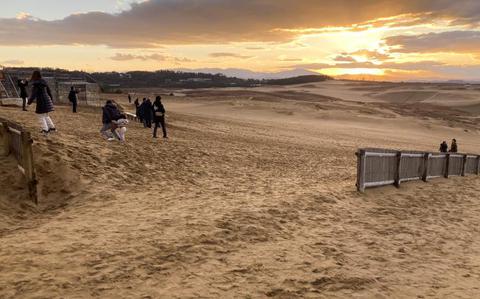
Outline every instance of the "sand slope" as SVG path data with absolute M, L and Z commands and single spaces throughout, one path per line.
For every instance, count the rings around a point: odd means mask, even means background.
M 439 141 L 456 136 L 466 151 L 478 152 L 480 141 L 472 123 L 459 122 L 438 110 L 433 118 L 423 118 L 404 110 L 387 108 L 384 104 L 365 104 L 331 100 L 302 100 L 270 94 L 266 100 L 247 94 L 240 95 L 228 93 L 223 95 L 166 99 L 171 138 L 168 142 L 150 139 L 150 132 L 136 124 L 129 126 L 127 145 L 103 141 L 98 134 L 100 115 L 97 109 L 83 108 L 78 115 L 71 115 L 66 108 L 58 108 L 53 115 L 60 132 L 46 140 L 35 132 L 35 149 L 41 183 L 42 204 L 37 208 L 18 208 L 21 192 L 2 180 L 2 189 L 11 190 L 0 195 L 2 219 L 7 219 L 0 232 L 0 298 L 267 298 L 416 298 L 475 298 L 480 292 L 480 232 L 479 178 L 473 177 L 405 184 L 400 190 L 390 187 L 372 190 L 362 195 L 355 192 L 355 151 L 360 145 L 425 150 L 435 150 Z M 2 107 L 0 113 L 34 128 L 36 123 L 33 114 Z M 12 160 L 2 160 L 0 171 L 11 174 Z

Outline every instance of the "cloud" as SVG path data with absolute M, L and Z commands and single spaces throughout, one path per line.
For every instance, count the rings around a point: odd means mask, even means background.
M 1 61 L 0 64 L 7 65 L 17 66 L 18 65 L 23 65 L 24 63 L 24 61 L 22 60 L 13 59 L 11 60 Z
M 161 61 L 165 61 L 169 58 L 167 56 L 159 54 L 143 55 L 137 55 L 129 54 L 117 53 L 112 57 L 111 58 L 112 60 L 121 61 L 141 60 L 144 61 L 150 60 Z
M 449 32 L 423 34 L 419 35 L 406 35 L 392 36 L 385 39 L 386 43 L 393 49 L 390 51 L 405 53 L 430 53 L 445 52 L 468 53 L 480 53 L 480 31 L 447 31 Z
M 344 54 L 340 55 L 339 55 L 334 58 L 334 61 L 341 62 L 356 62 L 356 60 L 351 56 Z
M 278 59 L 283 62 L 299 62 L 304 60 L 302 58 L 288 57 L 282 57 Z
M 449 0 L 343 0 L 339 1 L 321 0 L 201 0 L 151 0 L 131 4 L 131 8 L 116 14 L 94 12 L 71 15 L 61 20 L 50 21 L 27 18 L 0 19 L 0 44 L 13 46 L 26 45 L 105 45 L 118 48 L 152 48 L 167 44 L 204 44 L 234 42 L 282 42 L 289 41 L 303 33 L 281 29 L 292 29 L 321 28 L 335 26 L 349 26 L 383 18 L 407 14 L 429 14 L 430 18 L 438 17 L 447 18 L 459 24 L 472 24 L 480 20 L 480 1 L 474 0 L 453 1 Z
M 348 53 L 348 55 L 359 56 L 361 56 L 366 58 L 369 60 L 376 60 L 380 61 L 389 59 L 392 57 L 388 54 L 380 53 L 381 52 L 367 50 L 363 49 L 364 50 L 359 50 L 354 52 Z
M 224 52 L 219 52 L 215 53 L 210 53 L 209 56 L 215 58 L 232 58 L 245 59 L 249 59 L 254 57 L 252 56 L 248 56 L 234 53 Z
M 16 19 L 19 20 L 30 20 L 28 19 L 32 20 L 34 19 L 32 15 L 28 13 L 24 12 L 21 12 L 17 14 Z
M 376 51 L 372 51 L 364 49 L 353 52 L 348 52 L 350 53 L 345 52 L 338 55 L 333 59 L 336 62 L 355 62 L 359 61 L 355 58 L 359 56 L 364 58 L 368 60 L 369 61 L 373 60 L 376 61 L 384 61 L 389 59 L 392 57 L 388 54 L 384 54 Z
M 155 53 L 156 54 L 143 55 L 127 54 L 121 53 L 117 53 L 113 56 L 109 58 L 116 61 L 131 61 L 135 60 L 148 61 L 157 61 L 161 62 L 166 61 L 172 61 L 177 63 L 186 62 L 193 62 L 194 60 L 186 58 L 173 57 L 173 56 L 166 55 Z
M 406 62 L 402 63 L 390 62 L 378 64 L 373 63 L 369 61 L 364 62 L 337 63 L 332 64 L 324 63 L 298 64 L 289 67 L 294 68 L 301 68 L 317 70 L 322 69 L 329 69 L 333 68 L 344 69 L 353 69 L 357 68 L 372 69 L 385 69 L 408 70 L 429 70 L 434 69 L 441 66 L 445 66 L 445 64 L 441 62 L 435 61 L 428 61 Z

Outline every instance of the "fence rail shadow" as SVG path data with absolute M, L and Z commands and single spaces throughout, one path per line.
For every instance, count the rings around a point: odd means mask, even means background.
M 480 155 L 453 153 L 440 153 L 409 151 L 399 151 L 384 149 L 359 149 L 357 153 L 357 190 L 363 192 L 368 188 L 389 185 L 394 185 L 398 187 L 404 182 L 418 180 L 422 180 L 426 182 L 430 179 L 441 177 L 447 178 L 451 176 L 465 176 L 471 174 L 479 175 L 480 171 Z

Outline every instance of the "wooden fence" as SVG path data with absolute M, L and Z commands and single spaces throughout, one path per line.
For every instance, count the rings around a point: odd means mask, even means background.
M 131 121 L 138 122 L 138 119 L 136 115 L 137 114 L 126 112 L 125 115 L 127 119 Z
M 357 166 L 357 188 L 359 192 L 364 192 L 366 188 L 388 185 L 394 185 L 398 188 L 402 182 L 421 180 L 425 182 L 432 178 L 456 176 L 465 176 L 471 174 L 479 175 L 480 171 L 480 155 L 452 153 L 437 153 L 425 152 L 403 151 L 397 151 L 381 149 L 360 149 L 356 154 L 358 159 Z
M 36 175 L 34 165 L 32 146 L 33 142 L 30 132 L 27 131 L 19 125 L 11 122 L 4 119 L 0 118 L 0 153 L 6 156 L 12 154 L 16 159 L 18 164 L 18 168 L 24 176 L 27 184 L 30 199 L 36 204 L 38 204 Z

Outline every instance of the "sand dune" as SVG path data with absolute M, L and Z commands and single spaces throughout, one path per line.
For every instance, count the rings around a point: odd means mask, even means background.
M 475 298 L 480 292 L 480 234 L 478 229 L 480 184 L 478 177 L 440 179 L 427 183 L 408 183 L 398 190 L 392 187 L 371 190 L 365 194 L 355 192 L 355 150 L 363 146 L 424 150 L 436 150 L 441 140 L 457 137 L 463 151 L 480 152 L 478 120 L 469 113 L 428 103 L 388 103 L 380 98 L 354 99 L 354 95 L 384 92 L 398 87 L 375 85 L 372 90 L 353 90 L 367 86 L 334 82 L 317 87 L 309 86 L 263 90 L 185 91 L 186 97 L 165 97 L 171 140 L 152 140 L 149 132 L 136 123 L 129 126 L 126 145 L 105 142 L 98 134 L 101 116 L 97 108 L 83 108 L 73 116 L 66 107 L 59 107 L 53 115 L 60 132 L 46 139 L 37 133 L 35 115 L 10 108 L 0 108 L 0 116 L 14 118 L 34 131 L 36 160 L 40 180 L 40 206 L 34 207 L 24 199 L 21 181 L 10 158 L 1 160 L 0 233 L 0 298 L 267 298 Z M 335 84 L 342 85 L 336 95 L 332 92 Z

